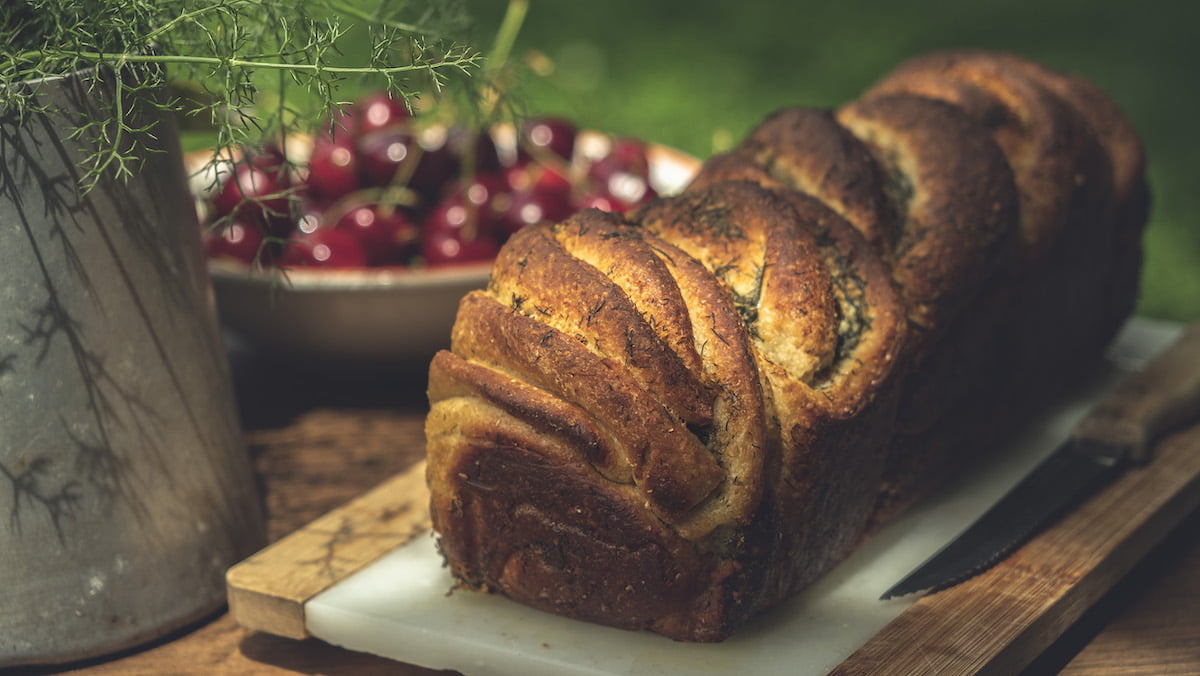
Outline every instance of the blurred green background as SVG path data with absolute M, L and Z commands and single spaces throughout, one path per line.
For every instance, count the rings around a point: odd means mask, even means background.
M 1087 78 L 1114 97 L 1141 132 L 1146 143 L 1154 205 L 1146 243 L 1146 265 L 1139 314 L 1170 319 L 1200 319 L 1200 187 L 1194 163 L 1200 160 L 1200 61 L 1195 52 L 1200 37 L 1200 3 L 1045 0 L 1033 3 L 945 0 L 904 3 L 846 0 L 822 3 L 755 0 L 609 0 L 594 2 L 533 0 L 513 56 L 539 64 L 542 76 L 529 75 L 520 91 L 527 111 L 566 114 L 586 127 L 644 137 L 704 157 L 733 143 L 770 111 L 786 105 L 834 106 L 852 99 L 902 59 L 934 49 L 964 47 L 1005 49 Z M 466 0 L 476 20 L 476 45 L 488 46 L 506 6 L 502 0 Z

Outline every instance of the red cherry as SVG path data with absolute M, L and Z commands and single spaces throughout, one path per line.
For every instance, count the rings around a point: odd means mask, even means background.
M 473 160 L 472 170 L 477 173 L 495 172 L 501 170 L 502 166 L 498 149 L 493 139 L 486 131 L 474 130 L 459 126 L 454 126 L 448 131 L 447 144 L 453 154 L 460 158 L 460 162 L 465 165 L 467 156 L 471 156 Z
M 610 149 L 607 154 L 594 162 L 589 166 L 587 174 L 589 178 L 602 184 L 607 182 L 611 175 L 618 172 L 622 172 L 645 178 L 649 178 L 649 163 L 646 144 L 638 139 L 630 138 L 620 138 L 613 141 Z
M 236 213 L 256 221 L 272 236 L 286 236 L 290 230 L 289 217 L 291 206 L 288 194 L 289 182 L 282 168 L 266 168 L 253 161 L 242 161 L 237 164 L 232 175 L 228 176 L 213 201 L 213 205 L 218 216 L 226 216 Z
M 544 222 L 556 222 L 566 219 L 573 211 L 570 203 L 565 195 L 549 192 L 528 191 L 513 194 L 511 202 L 501 221 L 501 234 L 506 238 L 522 228 Z
M 624 213 L 627 209 L 626 205 L 621 204 L 605 192 L 595 192 L 584 195 L 574 204 L 578 210 L 593 208 L 608 212 Z
M 303 203 L 300 215 L 295 219 L 295 229 L 300 232 L 305 233 L 311 233 L 320 228 L 325 227 L 329 204 L 320 202 L 307 201 Z
M 506 179 L 511 189 L 518 192 L 527 191 L 546 192 L 555 193 L 566 196 L 572 192 L 572 184 L 569 178 L 557 168 L 535 162 L 522 163 L 506 169 Z
M 606 184 L 606 193 L 629 207 L 643 205 L 658 195 L 650 185 L 648 180 L 642 176 L 633 173 L 623 172 L 616 172 L 608 177 Z
M 393 97 L 385 92 L 374 92 L 361 98 L 358 103 L 358 111 L 359 133 L 363 134 L 406 122 L 412 117 L 404 101 Z
M 449 145 L 446 131 L 442 128 L 433 128 L 422 131 L 417 138 L 417 144 L 420 150 L 420 159 L 409 180 L 408 185 L 423 195 L 426 200 L 432 202 L 440 197 L 445 185 L 456 177 L 460 171 L 460 161 Z
M 264 236 L 260 227 L 256 224 L 247 222 L 243 219 L 236 219 L 217 227 L 207 229 L 204 234 L 204 248 L 208 257 L 220 259 L 224 258 L 233 259 L 249 264 L 254 262 L 267 252 L 263 247 Z
M 479 208 L 480 206 L 468 198 L 462 189 L 451 192 L 428 211 L 422 223 L 422 230 L 441 229 L 461 231 L 465 240 L 493 237 L 495 221 L 487 218 L 491 214 Z
M 626 171 L 642 176 L 648 176 L 649 162 L 647 143 L 639 139 L 630 137 L 623 137 L 615 140 L 608 154 L 613 157 L 623 165 Z
M 493 172 L 477 173 L 459 187 L 469 201 L 478 206 L 486 205 L 495 199 L 498 195 L 508 191 L 508 183 L 503 175 Z
M 584 195 L 574 203 L 577 209 L 596 208 L 606 211 L 623 213 L 647 203 L 658 195 L 645 178 L 624 172 L 616 172 L 610 176 L 604 185 Z
M 477 262 L 491 260 L 499 253 L 499 245 L 495 240 L 488 238 L 478 238 L 474 240 L 464 240 L 451 233 L 443 231 L 433 231 L 422 235 L 422 255 L 428 267 L 439 267 L 458 263 Z
M 369 265 L 375 266 L 404 263 L 410 248 L 418 239 L 417 227 L 402 210 L 386 205 L 370 204 L 355 207 L 346 212 L 337 222 L 334 228 L 348 233 L 357 238 L 361 245 Z
M 359 189 L 359 173 L 357 149 L 353 141 L 344 134 L 339 136 L 322 133 L 315 138 L 310 158 L 306 183 L 318 197 L 327 200 L 334 200 Z
M 299 229 L 289 238 L 279 264 L 283 267 L 359 268 L 367 266 L 366 256 L 360 243 L 353 235 L 333 228 L 319 228 L 309 233 Z
M 476 211 L 476 216 L 483 229 L 490 232 L 508 208 L 511 198 L 511 191 L 505 177 L 497 172 L 480 173 L 450 189 L 449 195 L 456 196 Z
M 467 163 L 466 159 L 469 154 L 473 161 L 472 172 L 476 174 L 488 174 L 498 172 L 502 169 L 498 150 L 492 138 L 486 134 L 472 134 L 463 127 L 435 128 L 423 130 L 417 137 L 420 159 L 408 182 L 409 186 L 420 193 L 429 202 L 434 202 L 441 197 L 447 184 L 462 174 Z
M 421 252 L 426 264 L 432 267 L 462 262 L 490 260 L 499 252 L 499 245 L 488 225 L 480 221 L 478 209 L 462 197 L 460 193 L 456 193 L 436 205 L 427 215 L 422 228 Z
M 415 150 L 415 142 L 411 134 L 399 128 L 392 127 L 369 132 L 360 137 L 358 144 L 359 159 L 364 177 L 370 185 L 383 186 L 391 184 L 398 174 L 402 174 L 419 155 Z
M 573 156 L 577 130 L 574 124 L 565 119 L 557 117 L 544 117 L 528 121 L 522 125 L 522 130 L 518 145 L 518 162 L 531 156 L 534 160 L 543 161 L 552 155 L 569 162 Z

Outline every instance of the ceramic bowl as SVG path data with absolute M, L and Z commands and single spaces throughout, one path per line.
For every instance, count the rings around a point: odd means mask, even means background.
M 486 286 L 491 262 L 432 268 L 372 268 L 349 270 L 294 269 L 288 270 L 255 270 L 234 261 L 211 260 L 209 266 L 221 326 L 256 349 L 265 349 L 292 357 L 333 362 L 408 362 L 430 358 L 439 348 L 447 347 L 459 300 L 469 291 Z M 650 183 L 663 196 L 681 191 L 699 167 L 699 162 L 689 155 L 667 147 L 653 145 L 649 147 Z M 608 138 L 594 132 L 581 132 L 579 140 L 582 152 L 603 154 Z

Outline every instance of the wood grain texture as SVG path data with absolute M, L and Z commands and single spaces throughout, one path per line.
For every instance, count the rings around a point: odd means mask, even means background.
M 313 639 L 299 641 L 248 630 L 240 626 L 226 613 L 184 632 L 140 649 L 83 664 L 13 671 L 10 676 L 32 676 L 55 674 L 73 674 L 77 676 L 165 676 L 174 675 L 293 676 L 297 674 L 359 676 L 427 676 L 446 673 L 398 663 L 375 656 L 347 651 Z
M 430 528 L 424 466 L 421 462 L 357 498 L 310 523 L 230 569 L 227 574 L 227 583 L 230 615 L 244 627 L 290 638 L 303 639 L 309 636 L 305 623 L 304 604 L 317 594 Z
M 349 502 L 386 479 L 406 469 L 424 457 L 423 410 L 361 408 L 353 407 L 324 407 L 301 413 L 280 427 L 250 431 L 247 435 L 268 517 L 268 536 L 271 543 L 297 530 L 335 508 Z
M 833 674 L 1010 674 L 1019 672 L 1047 648 L 1164 537 L 1200 506 L 1200 427 L 1194 427 L 1162 442 L 1151 465 L 1128 471 L 1113 484 L 985 574 L 919 600 L 836 669 Z
M 1092 615 L 1069 631 L 1080 639 L 1061 642 L 1032 665 L 1029 676 L 1048 673 L 1059 673 L 1070 676 L 1193 676 L 1200 673 L 1200 584 L 1200 537 L 1200 510 L 1197 510 L 1163 545 L 1122 582 L 1118 589 L 1097 608 Z

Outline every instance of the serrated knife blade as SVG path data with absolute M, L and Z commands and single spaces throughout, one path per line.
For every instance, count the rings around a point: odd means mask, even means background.
M 1067 440 L 963 532 L 883 594 L 881 600 L 918 593 L 943 590 L 986 571 L 1131 466 L 1148 462 L 1153 444 L 1165 434 L 1200 416 L 1200 322 L 1188 326 L 1176 341 L 1148 362 L 1144 369 L 1126 377 L 1076 424 Z

